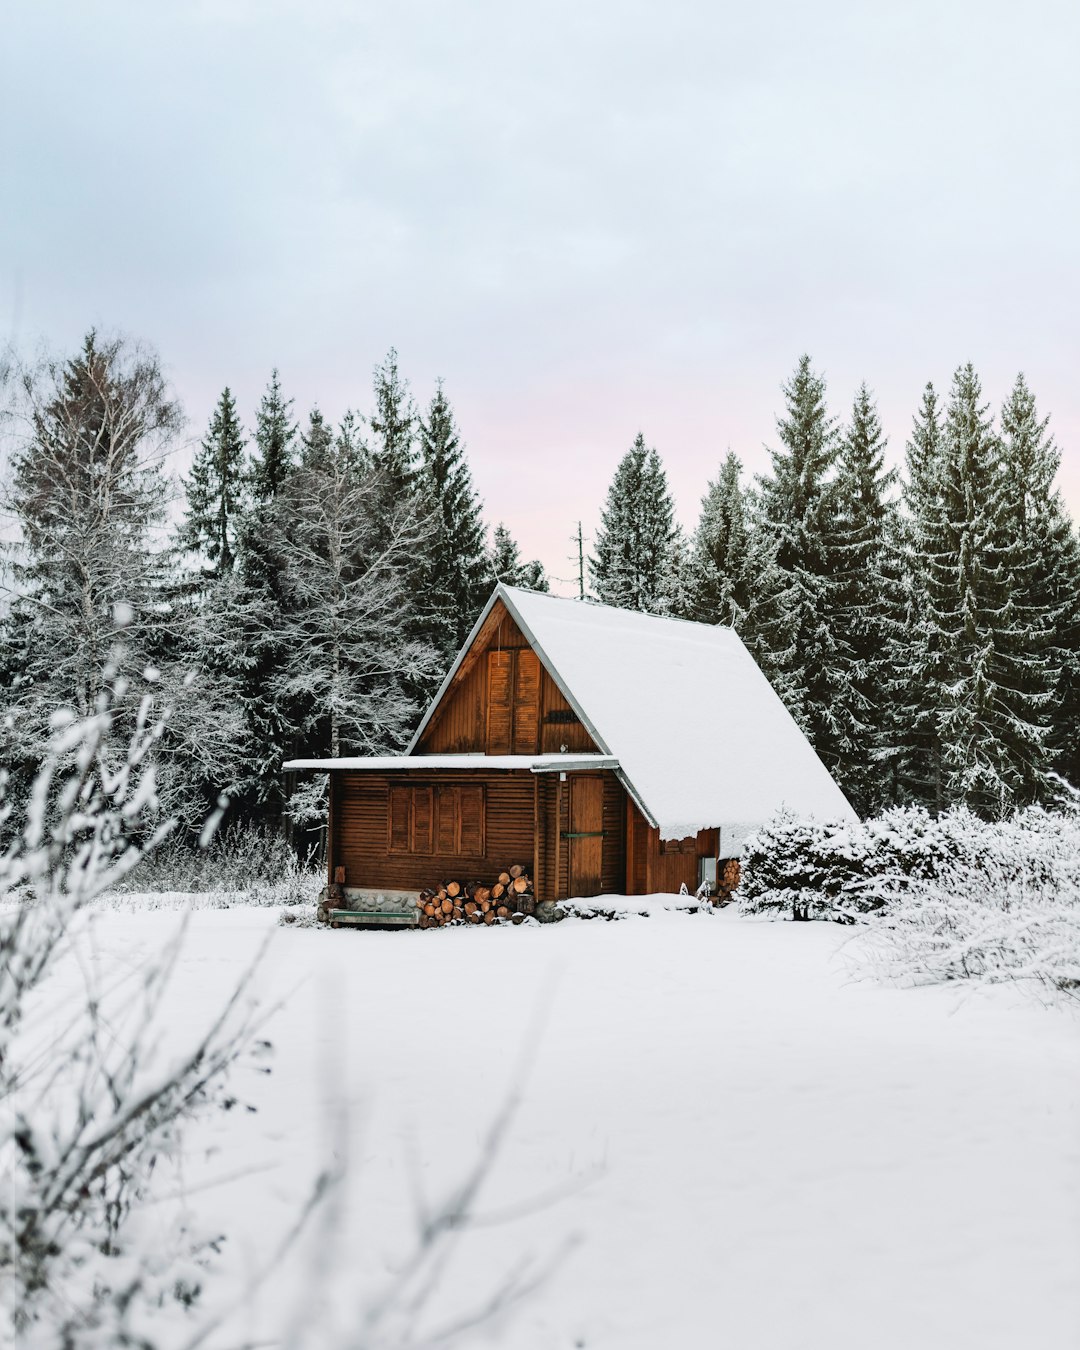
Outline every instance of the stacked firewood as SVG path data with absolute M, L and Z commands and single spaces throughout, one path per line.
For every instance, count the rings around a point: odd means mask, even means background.
M 435 888 L 422 891 L 418 900 L 420 928 L 435 927 L 453 923 L 492 924 L 508 922 L 518 924 L 536 913 L 536 900 L 532 882 L 523 866 L 517 863 L 501 873 L 491 885 L 452 879 Z
M 723 862 L 719 872 L 717 888 L 717 892 L 713 899 L 714 905 L 720 906 L 732 902 L 733 894 L 739 883 L 741 876 L 741 867 L 738 859 L 728 859 Z

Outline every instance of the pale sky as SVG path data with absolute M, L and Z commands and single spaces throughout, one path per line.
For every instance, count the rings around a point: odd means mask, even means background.
M 973 360 L 995 409 L 1023 368 L 1064 452 L 1063 484 L 1074 514 L 1080 514 L 1080 387 L 1077 382 L 1080 212 L 1080 7 L 1075 1 L 731 4 L 632 0 L 279 3 L 274 0 L 6 0 L 0 25 L 0 336 L 70 348 L 93 323 L 155 344 L 199 437 L 222 385 L 232 385 L 248 421 L 274 364 L 301 414 L 316 400 L 329 415 L 368 406 L 372 367 L 393 344 L 421 403 L 443 375 L 491 521 L 504 518 L 525 550 L 564 578 L 575 521 L 592 533 L 613 468 L 640 428 L 662 453 L 685 524 L 729 446 L 756 472 L 765 468 L 783 381 L 804 349 L 827 376 L 833 412 L 845 416 L 859 380 L 874 387 L 894 453 L 900 453 L 925 380 L 945 391 L 955 366 Z

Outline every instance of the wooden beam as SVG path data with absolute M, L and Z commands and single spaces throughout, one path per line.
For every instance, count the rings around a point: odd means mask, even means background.
M 328 887 L 333 881 L 336 842 L 335 833 L 335 810 L 336 782 L 339 775 L 331 771 L 329 775 L 328 797 L 327 837 L 326 844 L 327 879 Z
M 532 872 L 533 892 L 537 899 L 542 898 L 541 881 L 541 860 L 542 856 L 541 841 L 541 830 L 542 820 L 540 806 L 540 774 L 534 774 L 533 848 L 533 868 Z
M 625 892 L 628 896 L 635 894 L 634 887 L 634 853 L 635 809 L 628 794 L 625 794 L 625 802 L 626 828 L 625 835 L 625 848 L 626 852 L 625 861 Z
M 561 898 L 559 894 L 561 882 L 561 839 L 563 784 L 561 772 L 557 784 L 555 823 L 555 872 L 553 890 L 553 900 Z

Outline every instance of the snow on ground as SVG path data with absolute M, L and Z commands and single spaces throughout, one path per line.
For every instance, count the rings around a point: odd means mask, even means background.
M 616 923 L 568 921 L 547 927 L 384 932 L 277 929 L 257 978 L 262 997 L 286 999 L 267 1027 L 277 1051 L 269 1078 L 244 1069 L 236 1085 L 258 1114 L 230 1113 L 191 1131 L 185 1175 L 199 1206 L 232 1234 L 224 1256 L 232 1287 L 259 1266 L 303 1199 L 321 1157 L 345 1141 L 334 1137 L 335 1112 L 349 1108 L 350 1225 L 323 1257 L 340 1271 L 335 1295 L 350 1301 L 392 1269 L 408 1233 L 411 1177 L 432 1196 L 462 1177 L 506 1093 L 518 1054 L 534 1032 L 523 1100 L 480 1207 L 501 1212 L 548 1193 L 552 1203 L 466 1237 L 441 1306 L 448 1312 L 481 1298 L 505 1269 L 576 1236 L 580 1243 L 548 1283 L 495 1338 L 471 1341 L 532 1350 L 800 1349 L 955 1350 L 1070 1344 L 1080 1323 L 1080 1030 L 1073 1015 L 1022 1002 L 1013 990 L 967 998 L 953 989 L 896 990 L 852 979 L 842 951 L 851 929 L 748 921 L 728 911 L 718 915 L 657 914 Z M 193 913 L 171 997 L 177 1029 L 188 1033 L 213 1013 L 273 925 L 272 911 L 233 909 Z M 111 969 L 160 944 L 179 916 L 164 913 L 100 912 L 92 917 L 99 960 Z M 310 1268 L 296 1258 L 212 1344 L 273 1340 Z M 203 1192 L 205 1179 L 246 1173 Z

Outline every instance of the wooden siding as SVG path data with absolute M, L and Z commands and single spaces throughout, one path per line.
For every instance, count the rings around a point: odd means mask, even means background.
M 716 857 L 718 833 L 715 829 L 703 830 L 682 840 L 661 840 L 657 829 L 647 826 L 641 816 L 637 815 L 633 830 L 637 852 L 639 836 L 645 837 L 644 886 L 646 893 L 678 893 L 684 884 L 691 893 L 698 887 L 698 864 L 701 857 Z M 640 869 L 635 869 L 634 884 L 640 881 Z
M 530 868 L 533 863 L 534 776 L 527 771 L 490 774 L 431 775 L 427 780 L 415 773 L 388 776 L 340 773 L 331 774 L 333 803 L 330 866 L 345 866 L 347 886 L 415 890 L 449 879 L 486 880 L 517 861 Z M 395 788 L 445 788 L 455 786 L 484 789 L 485 823 L 482 852 L 469 855 L 434 853 L 427 855 L 390 852 L 391 791 Z M 475 794 L 462 793 L 463 801 L 475 802 Z M 466 836 L 477 839 L 476 828 L 466 829 Z
M 627 865 L 626 895 L 649 894 L 648 879 L 648 862 L 650 838 L 653 831 L 630 797 L 626 797 L 627 827 L 627 842 L 626 847 Z
M 595 752 L 598 748 L 548 672 L 531 653 L 528 643 L 501 601 L 494 606 L 414 751 L 419 754 L 454 753 L 558 753 L 563 746 L 572 753 Z

